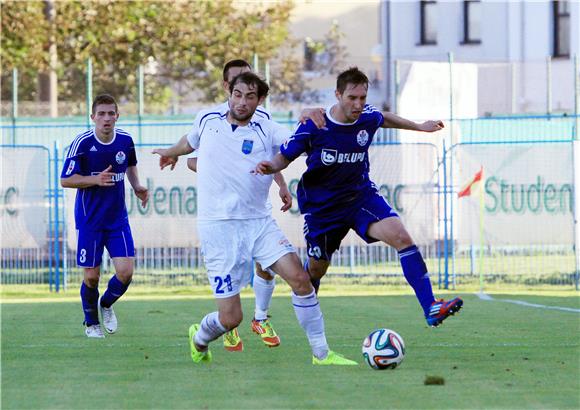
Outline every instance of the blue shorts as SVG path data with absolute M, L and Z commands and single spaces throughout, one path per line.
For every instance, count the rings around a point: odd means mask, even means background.
M 77 229 L 77 266 L 89 268 L 100 266 L 105 246 L 111 258 L 118 257 L 134 257 L 135 253 L 134 244 L 129 224 L 128 223 L 115 230 L 103 230 L 81 229 Z
M 308 255 L 318 260 L 322 259 L 330 261 L 332 255 L 340 246 L 341 241 L 352 228 L 364 240 L 369 244 L 378 240 L 368 236 L 367 232 L 370 224 L 391 217 L 398 217 L 397 213 L 392 208 L 385 198 L 380 195 L 376 190 L 370 190 L 363 197 L 344 208 L 338 209 L 332 213 L 327 213 L 323 215 L 309 214 L 304 214 L 304 232 Z

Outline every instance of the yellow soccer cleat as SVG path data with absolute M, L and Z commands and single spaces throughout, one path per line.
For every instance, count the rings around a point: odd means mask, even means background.
M 269 347 L 276 347 L 280 345 L 280 339 L 273 328 L 268 318 L 262 320 L 257 320 L 253 319 L 251 323 L 251 328 L 253 332 L 261 336 L 261 338 L 264 344 Z
M 327 357 L 323 359 L 319 359 L 314 356 L 313 355 L 312 362 L 315 365 L 358 365 L 358 363 L 352 360 L 346 358 L 339 354 L 329 350 Z
M 229 351 L 243 351 L 243 343 L 239 335 L 237 327 L 228 332 L 223 335 L 223 344 L 225 349 Z
M 194 339 L 195 335 L 200 328 L 200 324 L 192 324 L 189 329 L 189 343 L 191 354 L 191 358 L 194 363 L 207 362 L 212 362 L 212 355 L 209 349 L 205 351 L 198 351 L 195 345 Z

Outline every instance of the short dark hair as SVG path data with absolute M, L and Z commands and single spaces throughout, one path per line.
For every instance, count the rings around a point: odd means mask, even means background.
M 361 71 L 356 67 L 352 67 L 345 71 L 344 71 L 338 75 L 336 89 L 342 94 L 345 90 L 348 84 L 352 84 L 356 85 L 363 84 L 368 87 L 369 80 L 367 76 Z
M 256 86 L 258 98 L 267 97 L 269 90 L 269 85 L 257 75 L 251 72 L 246 72 L 238 75 L 234 78 L 230 84 L 230 94 L 233 93 L 234 86 L 239 83 L 243 83 L 248 85 L 252 85 Z
M 92 104 L 92 114 L 95 114 L 96 110 L 96 107 L 101 104 L 114 104 L 115 106 L 115 110 L 118 114 L 118 105 L 115 99 L 111 95 L 107 94 L 101 94 L 96 97 L 95 98 Z
M 251 67 L 250 64 L 246 61 L 242 59 L 236 59 L 228 61 L 224 66 L 223 71 L 223 80 L 227 82 L 228 80 L 228 72 L 230 68 L 238 67 L 243 68 L 248 67 L 251 71 Z

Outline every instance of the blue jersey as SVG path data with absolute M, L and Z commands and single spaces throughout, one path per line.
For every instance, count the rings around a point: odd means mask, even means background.
M 369 165 L 368 150 L 376 131 L 384 122 L 383 114 L 371 105 L 366 105 L 357 121 L 347 124 L 338 122 L 331 117 L 330 108 L 325 112 L 326 127 L 318 129 L 310 119 L 306 124 L 300 124 L 293 136 L 285 142 L 281 148 L 281 153 L 291 162 L 303 153 L 307 154 L 307 169 L 303 174 L 297 189 L 297 197 L 301 213 L 320 214 L 325 214 L 353 203 L 372 187 L 372 183 L 369 177 Z
M 90 130 L 79 135 L 75 138 L 70 147 L 61 174 L 61 178 L 66 178 L 76 174 L 84 176 L 95 175 L 103 171 L 111 164 L 112 167 L 114 186 L 94 186 L 78 189 L 75 204 L 75 220 L 77 229 L 115 229 L 127 223 L 128 217 L 125 202 L 125 192 L 124 181 L 127 168 L 137 164 L 134 142 L 128 133 L 120 129 L 115 129 L 112 141 L 106 144 L 101 142 L 96 136 L 94 130 Z

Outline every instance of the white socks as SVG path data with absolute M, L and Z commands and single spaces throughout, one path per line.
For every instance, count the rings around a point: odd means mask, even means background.
M 324 320 L 317 297 L 314 291 L 311 294 L 303 296 L 298 296 L 292 292 L 292 301 L 297 318 L 301 326 L 304 330 L 307 336 L 314 355 L 321 360 L 327 356 L 329 349 L 325 335 Z
M 253 281 L 253 285 L 255 296 L 255 313 L 254 318 L 257 320 L 263 320 L 267 319 L 267 313 L 269 309 L 273 293 L 275 286 L 275 279 L 270 280 L 266 280 L 255 274 Z
M 227 332 L 226 328 L 220 323 L 219 318 L 219 313 L 216 311 L 206 315 L 201 322 L 200 328 L 197 332 L 194 339 L 195 343 L 201 346 L 207 346 L 211 341 L 215 340 Z

